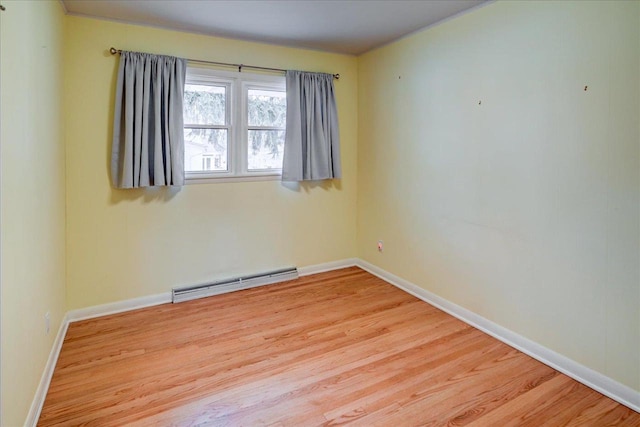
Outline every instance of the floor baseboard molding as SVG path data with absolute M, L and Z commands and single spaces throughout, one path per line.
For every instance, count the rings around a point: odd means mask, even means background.
M 39 419 L 57 362 L 69 324 L 68 315 L 65 315 L 62 320 L 50 352 L 33 400 L 31 405 L 24 426 L 35 427 Z
M 125 300 L 79 309 L 69 311 L 67 315 L 70 323 L 83 320 L 140 309 L 171 302 L 171 292 L 164 293 L 141 297 Z
M 67 312 L 68 322 L 73 322 L 125 312 L 171 302 L 171 292 L 164 293 L 141 297 L 73 310 Z M 359 260 L 356 258 L 351 258 L 297 268 L 300 277 L 358 265 Z M 235 290 L 242 290 L 243 288 L 233 289 Z
M 351 258 L 324 263 L 303 267 L 298 268 L 299 277 L 326 272 L 348 267 L 357 266 L 359 262 L 359 258 Z
M 357 266 L 441 310 L 449 314 L 545 364 L 635 411 L 640 413 L 640 392 L 639 392 L 600 373 L 520 335 L 489 320 L 473 312 L 455 304 L 414 284 L 368 262 L 359 259 Z

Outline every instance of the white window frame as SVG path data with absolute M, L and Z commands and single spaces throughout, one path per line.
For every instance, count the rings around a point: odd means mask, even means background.
M 285 76 L 278 76 L 240 72 L 222 71 L 209 68 L 203 68 L 188 66 L 186 77 L 186 84 L 213 85 L 225 85 L 227 89 L 226 108 L 228 129 L 227 162 L 227 171 L 185 171 L 185 176 L 187 183 L 200 183 L 275 180 L 281 179 L 282 169 L 254 170 L 248 170 L 248 119 L 247 115 L 248 103 L 248 89 L 286 91 Z M 225 126 L 216 126 L 212 128 L 225 128 Z

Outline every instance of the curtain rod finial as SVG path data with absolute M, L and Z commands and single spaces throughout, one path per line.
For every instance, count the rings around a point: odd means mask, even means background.
M 113 47 L 112 46 L 109 50 L 109 51 L 112 55 L 116 55 L 114 54 L 119 53 L 119 51 Z

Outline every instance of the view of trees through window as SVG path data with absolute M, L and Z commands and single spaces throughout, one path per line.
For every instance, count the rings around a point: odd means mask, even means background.
M 231 132 L 227 109 L 230 96 L 228 85 L 218 85 L 185 84 L 184 104 L 185 172 L 228 171 L 229 165 L 228 148 L 233 142 L 229 140 Z M 247 171 L 282 169 L 282 165 L 286 117 L 286 93 L 283 91 L 248 88 L 244 93 L 246 106 L 246 128 L 237 131 L 244 133 L 242 140 L 246 141 Z
M 184 112 L 185 171 L 226 171 L 228 166 L 228 139 L 229 133 L 226 110 L 227 100 L 227 86 L 216 86 L 187 84 L 185 87 L 183 108 Z
M 285 129 L 286 123 L 286 92 L 257 90 L 249 90 L 248 91 L 248 170 L 277 169 L 282 168 Z

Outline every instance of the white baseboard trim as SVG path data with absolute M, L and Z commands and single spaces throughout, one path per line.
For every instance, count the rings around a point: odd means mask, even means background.
M 63 318 L 55 338 L 39 383 L 33 400 L 26 419 L 25 426 L 36 426 L 40 416 L 55 368 L 69 324 L 68 315 L 65 315 Z
M 298 268 L 298 273 L 300 277 L 315 274 L 321 273 L 348 267 L 357 266 L 360 260 L 357 258 L 350 258 L 346 259 L 340 260 Z
M 510 346 L 557 370 L 639 413 L 640 411 L 640 392 L 637 391 L 579 363 L 497 324 L 475 313 L 434 294 L 412 283 L 363 260 L 358 260 L 358 266 L 376 276 L 480 330 Z
M 67 316 L 69 323 L 108 315 L 115 314 L 172 302 L 171 292 L 164 293 L 141 297 L 79 309 L 68 311 Z M 340 260 L 325 263 L 307 266 L 298 268 L 298 273 L 300 277 L 358 265 L 359 260 L 356 258 Z M 239 287 L 231 290 L 232 291 L 243 290 L 245 287 Z
M 79 309 L 69 311 L 67 315 L 70 323 L 73 322 L 95 318 L 134 310 L 153 306 L 171 302 L 171 292 L 164 293 L 141 297 L 125 300 Z

